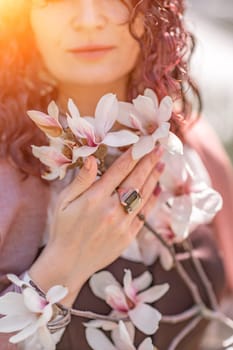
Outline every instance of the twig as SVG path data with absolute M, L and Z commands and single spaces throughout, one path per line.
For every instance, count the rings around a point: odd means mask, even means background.
M 128 319 L 127 315 L 125 318 L 121 316 L 116 317 L 105 315 L 98 314 L 91 312 L 87 311 L 83 311 L 74 309 L 71 309 L 70 311 L 72 315 L 85 318 L 92 319 L 104 320 L 108 321 L 117 322 L 120 320 L 128 320 Z
M 164 315 L 163 314 L 161 321 L 159 322 L 173 324 L 177 324 L 177 323 L 185 321 L 201 313 L 202 309 L 200 306 L 195 306 L 182 313 L 175 315 L 168 316 Z
M 220 322 L 225 325 L 232 330 L 233 330 L 233 320 L 228 317 L 222 313 L 220 312 L 213 311 L 208 309 L 204 309 L 203 312 L 203 316 L 207 319 L 215 320 Z
M 176 258 L 176 254 L 174 250 L 173 246 L 171 246 L 164 240 L 162 236 L 157 233 L 145 220 L 144 222 L 144 226 L 150 230 L 159 240 L 163 245 L 165 247 L 168 249 L 173 259 L 174 265 L 178 273 L 188 288 L 191 293 L 194 300 L 197 305 L 203 305 L 203 302 L 198 289 L 196 285 L 189 276 L 188 274 L 182 265 Z
M 210 303 L 212 309 L 216 311 L 217 310 L 219 309 L 218 303 L 212 284 L 209 279 L 200 261 L 193 253 L 193 246 L 190 240 L 188 238 L 184 244 L 189 253 L 194 266 L 206 290 Z
M 189 322 L 187 326 L 183 328 L 173 340 L 169 346 L 168 350 L 175 350 L 182 340 L 196 327 L 201 320 L 202 318 L 201 316 L 197 316 L 190 322 Z

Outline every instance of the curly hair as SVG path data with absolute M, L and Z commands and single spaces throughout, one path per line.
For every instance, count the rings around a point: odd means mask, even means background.
M 7 6 L 0 4 L 0 43 L 1 54 L 0 63 L 0 156 L 8 156 L 20 170 L 27 174 L 40 176 L 40 164 L 31 154 L 31 144 L 41 145 L 46 143 L 45 136 L 31 121 L 27 116 L 26 111 L 30 109 L 46 110 L 49 102 L 57 96 L 56 87 L 44 82 L 38 74 L 41 64 L 29 22 L 30 0 L 7 0 Z M 128 87 L 128 99 L 132 100 L 147 87 L 153 88 L 160 100 L 164 95 L 171 95 L 177 102 L 177 106 L 172 118 L 172 130 L 182 137 L 182 125 L 193 122 L 192 105 L 187 96 L 187 91 L 191 88 L 200 103 L 198 90 L 191 80 L 188 71 L 188 66 L 194 45 L 191 34 L 185 29 L 183 17 L 184 9 L 184 0 L 131 0 L 133 5 L 129 22 L 129 29 L 134 38 L 138 41 L 141 48 L 137 66 L 131 75 Z M 138 11 L 142 11 L 144 15 L 145 31 L 141 38 L 136 37 L 133 27 Z

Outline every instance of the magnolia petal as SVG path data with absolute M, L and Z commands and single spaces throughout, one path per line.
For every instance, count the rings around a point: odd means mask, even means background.
M 49 350 L 54 350 L 56 349 L 56 345 L 55 341 L 52 336 L 52 335 L 46 326 L 42 327 L 41 326 L 38 330 L 38 336 L 40 343 L 43 347 L 44 349 Z
M 71 98 L 70 100 L 69 98 L 68 103 L 68 109 L 73 119 L 78 120 L 76 119 L 81 118 L 79 110 Z
M 24 304 L 24 300 L 22 294 L 13 292 L 10 292 L 0 297 L 0 314 L 3 315 L 18 315 L 29 312 L 28 311 Z
M 144 96 L 149 97 L 153 102 L 155 110 L 156 109 L 158 108 L 159 104 L 158 98 L 154 91 L 152 89 L 148 88 L 146 88 L 144 92 Z
M 57 119 L 44 113 L 39 111 L 35 111 L 31 110 L 32 111 L 27 111 L 28 116 L 29 116 L 34 123 L 45 133 L 49 135 L 49 136 L 56 137 L 60 136 L 62 133 L 63 129 L 61 125 Z
M 202 191 L 197 194 L 194 193 L 192 196 L 195 206 L 198 209 L 203 213 L 203 217 L 205 221 L 200 223 L 208 223 L 215 215 L 222 208 L 223 202 L 222 196 L 216 191 L 211 188 L 207 187 Z
M 131 320 L 136 327 L 137 328 L 144 333 L 148 335 L 152 335 L 153 334 L 157 331 L 160 319 L 161 319 L 161 314 L 155 309 L 151 306 L 146 304 L 138 304 L 135 308 L 129 311 L 128 314 Z
M 15 335 L 10 338 L 9 341 L 14 344 L 15 344 L 24 340 L 29 337 L 37 331 L 38 327 L 38 326 L 37 322 L 34 322 L 22 330 L 22 331 Z
M 38 319 L 38 325 L 41 326 L 39 327 L 44 326 L 51 320 L 53 315 L 53 311 L 52 304 L 48 304 L 44 307 L 43 312 L 39 318 Z
M 160 262 L 165 271 L 168 271 L 173 267 L 174 263 L 172 256 L 167 248 L 161 245 L 160 252 Z
M 120 312 L 124 312 L 128 311 L 128 307 L 129 308 L 127 303 L 126 298 L 121 287 L 113 285 L 110 285 L 105 288 L 106 302 L 109 305 L 115 310 L 119 311 Z
M 130 300 L 134 302 L 136 297 L 137 291 L 132 282 L 132 274 L 130 270 L 129 269 L 125 269 L 125 274 L 123 279 L 124 291 L 127 296 Z
M 74 147 L 73 150 L 73 157 L 72 161 L 75 162 L 81 157 L 87 157 L 92 154 L 93 154 L 97 151 L 98 147 L 99 146 L 93 147 L 86 146 L 82 146 L 80 147 Z
M 95 143 L 95 134 L 94 127 L 88 121 L 81 117 L 76 119 L 72 118 L 69 116 L 67 116 L 67 121 L 68 125 L 73 133 L 77 138 L 83 138 L 87 140 L 88 144 L 94 145 Z
M 117 327 L 117 323 L 111 321 L 99 320 L 91 320 L 91 321 L 84 323 L 83 323 L 85 327 L 100 328 L 101 328 L 106 331 L 110 331 L 115 329 Z
M 50 181 L 54 180 L 59 177 L 60 178 L 61 178 L 60 176 L 60 172 L 59 168 L 54 169 L 50 170 L 50 172 L 44 173 L 42 176 L 43 179 Z
M 17 331 L 23 329 L 35 320 L 35 317 L 36 316 L 25 313 L 26 314 L 18 315 L 11 315 L 3 317 L 0 320 L 0 332 L 5 333 L 9 333 Z
M 127 102 L 119 102 L 118 104 L 119 108 L 117 120 L 119 123 L 130 128 L 134 127 L 132 125 L 131 113 L 132 114 L 135 112 L 134 107 L 131 103 Z
M 126 327 L 126 326 L 123 321 L 120 321 L 118 326 L 112 333 L 112 338 L 117 349 L 122 350 L 135 350 L 135 348 L 134 346 L 131 338 Z
M 87 341 L 90 347 L 94 350 L 120 350 L 116 348 L 104 334 L 104 333 L 97 329 L 93 328 L 86 328 L 85 333 Z
M 166 96 L 161 100 L 158 111 L 158 120 L 159 124 L 163 122 L 167 122 L 171 117 L 172 112 L 173 108 L 173 102 L 171 98 L 172 97 Z
M 13 274 L 7 274 L 7 278 L 13 283 L 19 287 L 22 288 L 22 286 L 26 285 L 29 286 L 30 286 L 30 285 L 22 280 L 19 279 L 18 276 L 17 276 Z
M 110 93 L 105 95 L 99 100 L 95 112 L 95 127 L 96 135 L 102 139 L 103 139 L 108 132 L 112 127 L 116 120 L 118 115 L 118 102 L 115 94 Z
M 71 116 L 67 115 L 67 121 L 68 125 L 75 136 L 78 137 L 87 139 L 89 143 L 94 144 L 95 142 L 95 134 L 93 125 L 84 118 L 81 118 L 80 114 L 78 109 L 74 103 L 71 99 L 69 99 L 68 106 Z
M 192 211 L 192 202 L 191 197 L 187 195 L 183 195 L 175 198 L 174 199 L 172 207 L 171 216 L 171 227 L 177 238 L 182 240 L 186 238 L 187 238 L 188 234 L 189 234 L 188 229 L 191 215 Z
M 152 340 L 151 338 L 146 338 L 140 345 L 138 349 L 139 350 L 153 350 L 155 349 L 153 345 Z
M 150 124 L 154 125 L 156 122 L 156 112 L 157 112 L 155 108 L 154 103 L 152 99 L 146 96 L 139 95 L 137 98 L 133 99 L 133 104 L 136 110 L 137 114 L 136 114 L 138 118 L 141 122 L 143 126 Z
M 142 262 L 142 259 L 138 244 L 137 239 L 134 239 L 129 246 L 129 247 L 125 249 L 121 255 L 121 257 L 122 257 L 131 261 L 140 262 Z
M 58 121 L 59 115 L 59 109 L 56 103 L 54 102 L 56 101 L 51 101 L 48 106 L 48 112 L 49 116 L 53 117 L 54 119 Z
M 136 143 L 139 139 L 139 137 L 134 133 L 127 130 L 120 130 L 122 131 L 110 132 L 108 133 L 103 140 L 102 143 L 112 147 L 120 147 L 130 145 Z
M 138 277 L 133 279 L 133 284 L 137 291 L 139 291 L 143 290 L 149 286 L 151 284 L 152 280 L 152 276 L 150 272 L 149 271 L 145 271 L 143 274 Z
M 32 151 L 33 155 L 37 158 L 44 164 L 49 167 L 54 168 L 61 166 L 65 164 L 70 164 L 71 160 L 66 157 L 66 156 L 62 154 L 62 152 L 58 150 L 53 147 L 48 146 L 44 146 L 38 147 L 33 145 L 32 147 Z
M 159 285 L 154 286 L 143 292 L 138 295 L 139 300 L 142 302 L 148 303 L 152 303 L 158 300 L 168 291 L 169 287 L 169 286 L 166 282 L 165 284 Z
M 26 306 L 31 312 L 40 313 L 42 312 L 47 303 L 47 301 L 43 298 L 39 296 L 39 295 L 34 289 L 30 288 L 25 288 L 23 291 L 24 302 Z
M 109 285 L 113 285 L 121 288 L 120 284 L 119 284 L 115 278 L 110 272 L 106 271 L 103 271 L 96 273 L 90 278 L 89 283 L 91 289 L 94 294 L 98 297 L 104 300 L 105 300 L 105 290 Z
M 142 136 L 137 143 L 134 144 L 132 150 L 132 158 L 136 160 L 141 158 L 145 155 L 151 152 L 155 146 L 155 144 L 154 140 L 152 136 Z
M 58 302 L 64 298 L 68 293 L 68 288 L 58 285 L 57 286 L 53 286 L 53 287 L 49 289 L 46 295 L 46 299 L 51 303 L 54 304 Z
M 183 145 L 181 141 L 174 133 L 170 132 L 169 133 L 168 138 L 160 139 L 160 142 L 168 151 L 169 152 L 173 154 L 177 153 L 182 155 L 183 153 Z
M 159 140 L 161 144 L 161 138 L 163 141 L 163 139 L 168 137 L 169 133 L 170 125 L 171 124 L 167 122 L 163 122 L 153 133 L 152 135 L 154 142 L 154 143 L 158 141 Z

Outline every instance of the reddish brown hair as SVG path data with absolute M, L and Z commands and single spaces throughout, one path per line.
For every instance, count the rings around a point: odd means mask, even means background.
M 31 144 L 41 145 L 46 142 L 44 135 L 31 121 L 27 116 L 26 111 L 30 109 L 45 111 L 50 100 L 56 98 L 56 89 L 42 81 L 38 75 L 39 68 L 41 64 L 33 38 L 28 16 L 30 0 L 8 0 L 6 9 L 0 9 L 0 99 L 0 156 L 9 156 L 18 168 L 28 174 L 40 175 L 40 166 L 37 160 L 31 155 Z M 183 22 L 184 4 L 183 0 L 132 0 L 133 4 L 129 25 L 132 34 L 141 46 L 141 53 L 137 67 L 132 74 L 128 89 L 129 100 L 143 92 L 144 88 L 149 87 L 155 91 L 160 99 L 166 95 L 170 95 L 178 101 L 178 108 L 173 117 L 173 130 L 180 135 L 182 121 L 190 120 L 191 112 L 191 105 L 186 95 L 186 91 L 190 87 L 199 99 L 198 91 L 191 81 L 188 72 L 188 64 L 193 46 L 192 38 L 185 28 Z M 133 23 L 138 11 L 143 11 L 145 19 L 145 32 L 142 38 L 136 38 L 134 34 Z

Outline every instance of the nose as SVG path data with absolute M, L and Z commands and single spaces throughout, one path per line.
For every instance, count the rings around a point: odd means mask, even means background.
M 77 30 L 81 30 L 85 29 L 88 30 L 95 29 L 99 29 L 103 28 L 106 24 L 107 23 L 107 19 L 101 11 L 101 6 L 98 6 L 96 1 L 94 0 L 81 0 L 80 2 L 79 0 L 74 14 L 71 20 L 71 24 L 74 29 Z

